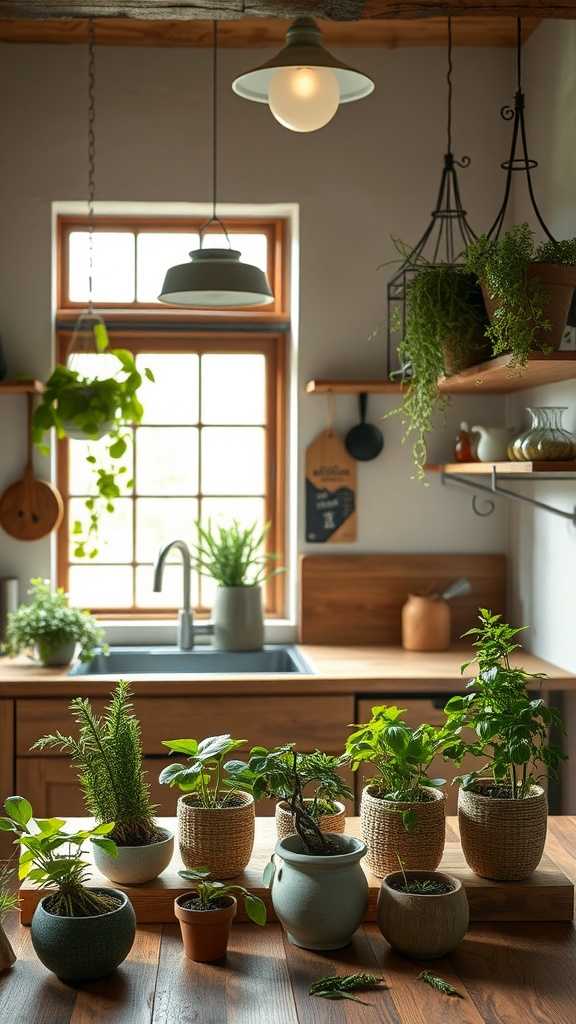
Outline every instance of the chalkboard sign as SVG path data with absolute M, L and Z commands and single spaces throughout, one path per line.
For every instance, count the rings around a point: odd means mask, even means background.
M 357 530 L 356 501 L 356 461 L 349 456 L 342 441 L 332 429 L 324 430 L 311 444 L 306 451 L 306 541 L 314 543 L 343 543 L 355 541 Z

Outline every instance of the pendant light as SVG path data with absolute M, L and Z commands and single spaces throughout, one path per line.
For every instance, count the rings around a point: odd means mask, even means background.
M 321 33 L 312 17 L 301 17 L 296 19 L 288 30 L 285 47 L 271 60 L 239 76 L 232 84 L 235 94 L 252 101 L 269 104 L 270 110 L 279 123 L 293 131 L 308 132 L 318 130 L 332 119 L 341 103 L 353 102 L 369 95 L 374 90 L 374 83 L 367 75 L 344 64 L 322 46 Z
M 197 308 L 215 308 L 265 305 L 273 301 L 273 295 L 264 272 L 256 266 L 242 262 L 240 251 L 233 249 L 225 226 L 217 215 L 217 186 L 218 182 L 217 147 L 217 132 L 218 28 L 215 20 L 213 26 L 212 97 L 212 215 L 200 229 L 200 248 L 189 253 L 191 262 L 171 267 L 166 273 L 159 301 L 174 305 Z M 210 225 L 218 225 L 227 240 L 228 248 L 203 248 L 204 236 Z

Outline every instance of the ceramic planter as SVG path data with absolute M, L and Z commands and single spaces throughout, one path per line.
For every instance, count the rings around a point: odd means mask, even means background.
M 535 871 L 543 855 L 546 838 L 548 809 L 546 793 L 541 786 L 532 786 L 530 795 L 524 800 L 498 799 L 483 794 L 482 790 L 494 784 L 492 780 L 482 779 L 474 785 L 481 792 L 459 789 L 458 815 L 461 843 L 465 858 L 470 867 L 477 875 L 495 880 L 512 881 L 525 879 Z
M 1 921 L 0 924 L 0 973 L 5 970 L 9 969 L 16 962 L 16 956 L 9 940 L 4 930 Z
M 528 278 L 539 281 L 542 286 L 544 294 L 544 316 L 550 323 L 550 329 L 536 334 L 534 341 L 534 350 L 546 348 L 556 352 L 560 348 L 576 283 L 576 267 L 569 265 L 533 262 L 528 266 Z M 492 299 L 483 284 L 482 289 L 487 312 L 491 320 L 499 305 L 499 301 Z
M 177 811 L 179 848 L 185 868 L 207 867 L 212 877 L 220 880 L 235 877 L 245 869 L 251 857 L 254 842 L 255 824 L 254 798 L 249 794 L 240 792 L 234 795 L 238 805 L 221 808 L 202 808 L 192 794 L 183 796 L 178 800 Z
M 31 929 L 32 944 L 39 959 L 46 967 L 64 981 L 76 982 L 86 980 L 94 980 L 108 975 L 126 958 L 133 944 L 136 926 L 136 919 L 132 905 L 125 894 L 115 889 L 99 890 L 118 897 L 122 900 L 121 907 L 106 914 L 89 917 L 63 917 L 51 914 L 44 907 L 50 896 L 45 896 L 39 903 L 32 918 Z
M 386 800 L 375 795 L 376 787 L 369 784 L 363 791 L 361 805 L 361 826 L 362 836 L 368 847 L 367 864 L 374 875 L 382 877 L 399 868 L 398 856 L 406 869 L 433 871 L 437 868 L 443 855 L 445 840 L 445 795 L 436 788 L 425 788 L 432 799 L 410 803 Z M 407 832 L 402 819 L 402 811 L 414 811 L 416 818 L 415 826 Z
M 214 646 L 220 650 L 243 651 L 258 650 L 263 647 L 264 633 L 261 587 L 257 586 L 248 586 L 244 587 L 218 587 L 213 611 L 214 633 Z
M 226 954 L 232 922 L 237 912 L 237 900 L 230 896 L 224 897 L 227 905 L 221 908 L 205 911 L 187 909 L 182 905 L 195 896 L 195 892 L 188 892 L 176 898 L 174 905 L 174 911 L 180 925 L 185 955 L 190 959 L 197 962 L 209 962 L 222 959 Z
M 318 821 L 318 826 L 322 832 L 342 833 L 345 831 L 346 819 L 346 810 L 343 803 L 335 801 L 338 810 L 332 814 L 322 815 Z M 283 839 L 295 833 L 293 816 L 286 801 L 281 801 L 276 804 L 275 817 L 277 834 L 279 839 Z
M 460 942 L 468 929 L 469 911 L 467 896 L 460 880 L 439 872 L 405 871 L 408 881 L 423 880 L 441 881 L 451 886 L 450 891 L 442 894 L 428 895 L 404 892 L 395 887 L 403 881 L 402 873 L 398 871 L 388 875 L 383 879 L 377 906 L 377 921 L 384 938 L 400 953 L 414 958 L 429 959 L 443 956 L 451 952 Z
M 318 951 L 342 948 L 348 944 L 364 917 L 368 898 L 368 884 L 360 862 L 366 851 L 366 844 L 353 836 L 330 834 L 342 853 L 331 856 L 318 856 L 304 853 L 301 839 L 295 834 L 279 841 L 274 850 L 279 862 L 272 883 L 272 902 L 275 913 L 286 930 L 290 942 L 297 946 Z
M 110 880 L 120 885 L 128 885 L 141 884 L 152 880 L 162 873 L 171 862 L 174 848 L 174 835 L 168 829 L 158 829 L 163 833 L 164 838 L 156 842 L 144 845 L 132 846 L 117 846 L 117 856 L 112 856 L 93 843 L 92 847 L 94 862 L 100 873 Z
M 60 644 L 56 646 L 49 645 L 44 641 L 37 641 L 36 646 L 39 659 L 45 667 L 63 667 L 69 665 L 73 659 L 76 648 L 76 641 L 72 640 Z

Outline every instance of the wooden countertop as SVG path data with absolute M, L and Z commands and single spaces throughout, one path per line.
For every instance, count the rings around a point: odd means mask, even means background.
M 459 667 L 473 656 L 471 650 L 465 647 L 455 647 L 446 652 L 420 653 L 408 652 L 396 646 L 365 646 L 361 647 L 309 646 L 304 645 L 299 648 L 315 671 L 313 675 L 268 674 L 235 676 L 215 674 L 195 675 L 158 674 L 146 677 L 132 676 L 134 692 L 139 696 L 276 694 L 293 695 L 332 693 L 442 693 L 459 691 L 464 684 Z M 0 663 L 0 697 L 69 696 L 72 691 L 95 697 L 109 690 L 116 676 L 88 676 L 70 677 L 58 669 L 43 668 L 24 658 L 15 659 L 1 658 Z M 521 651 L 513 661 L 532 673 L 543 673 L 548 677 L 541 682 L 544 691 L 576 691 L 576 676 L 558 667 Z M 472 670 L 468 670 L 463 679 L 473 675 Z
M 75 987 L 60 982 L 38 962 L 32 948 L 29 929 L 19 925 L 13 914 L 6 927 L 19 959 L 13 968 L 0 977 L 0 1020 L 10 1024 L 92 1024 L 105 1020 L 110 1024 L 305 1024 L 461 1024 L 573 1024 L 576 1001 L 576 933 L 572 923 L 474 924 L 453 955 L 428 963 L 412 961 L 392 952 L 375 925 L 366 925 L 357 931 L 350 946 L 335 953 L 320 954 L 291 947 L 278 924 L 262 929 L 242 923 L 234 924 L 226 963 L 199 965 L 185 959 L 177 925 L 140 926 L 129 959 L 109 978 Z M 387 989 L 361 995 L 371 1009 L 349 1002 L 335 1003 L 308 996 L 308 986 L 321 976 L 362 971 L 383 975 Z M 550 818 L 548 848 L 569 877 L 576 880 L 576 818 Z M 455 986 L 463 998 L 447 998 L 418 980 L 418 973 L 426 967 Z

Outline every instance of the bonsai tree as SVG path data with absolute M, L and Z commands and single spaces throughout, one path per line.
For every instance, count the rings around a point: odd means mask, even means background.
M 193 795 L 198 806 L 210 809 L 220 808 L 230 805 L 239 787 L 232 781 L 226 779 L 223 763 L 225 757 L 233 751 L 244 745 L 246 741 L 242 739 L 233 739 L 228 733 L 198 741 L 194 739 L 182 739 L 161 741 L 173 753 L 182 753 L 187 755 L 187 765 L 177 762 L 168 765 L 161 772 L 159 778 L 160 783 L 179 788 L 183 793 Z
M 0 831 L 15 833 L 15 843 L 20 845 L 19 880 L 29 878 L 41 888 L 54 888 L 44 908 L 52 915 L 71 917 L 90 917 L 108 913 L 118 908 L 120 902 L 118 896 L 106 891 L 87 888 L 89 864 L 82 856 L 81 849 L 88 838 L 113 855 L 117 847 L 109 837 L 114 828 L 114 822 L 103 823 L 91 829 L 68 833 L 63 830 L 66 822 L 59 818 L 41 819 L 34 818 L 31 803 L 21 796 L 11 796 L 4 801 L 5 816 L 0 818 Z
M 261 926 L 266 924 L 267 916 L 266 905 L 261 899 L 242 886 L 219 881 L 209 880 L 210 872 L 206 869 L 185 869 L 178 872 L 181 878 L 194 882 L 192 894 L 188 894 L 188 900 L 182 904 L 186 909 L 206 911 L 219 909 L 222 901 L 229 897 L 242 896 L 246 913 L 252 922 Z
M 521 646 L 515 641 L 522 629 L 512 627 L 486 609 L 480 609 L 480 624 L 463 635 L 475 638 L 473 644 L 477 652 L 475 661 L 462 665 L 463 672 L 472 664 L 478 664 L 478 674 L 466 685 L 470 692 L 463 696 L 453 696 L 445 706 L 448 725 L 458 738 L 444 750 L 445 756 L 459 763 L 467 752 L 485 760 L 481 767 L 458 778 L 465 790 L 475 791 L 478 780 L 489 777 L 493 784 L 484 794 L 502 799 L 522 800 L 528 798 L 534 784 L 548 774 L 555 775 L 563 757 L 559 748 L 549 740 L 549 730 L 561 727 L 561 719 L 557 711 L 547 706 L 540 697 L 531 697 L 527 688 L 531 681 L 542 678 L 541 674 L 531 674 L 511 664 L 511 655 Z M 458 736 L 462 731 L 473 736 L 471 740 Z
M 104 632 L 89 613 L 69 606 L 69 598 L 61 588 L 52 591 L 48 580 L 33 578 L 28 593 L 31 598 L 30 603 L 25 603 L 8 616 L 6 639 L 2 652 L 14 656 L 23 651 L 35 646 L 42 662 L 51 661 L 62 647 L 79 644 L 79 657 L 82 662 L 89 662 L 99 650 L 107 651 Z
M 273 564 L 277 559 L 277 555 L 265 552 L 265 543 L 270 524 L 266 524 L 263 530 L 258 530 L 258 524 L 254 523 L 248 527 L 242 527 L 236 520 L 229 526 L 214 526 L 209 519 L 206 529 L 197 522 L 198 541 L 193 556 L 196 567 L 201 574 L 215 580 L 220 587 L 257 587 L 272 576 L 284 571 L 282 568 L 274 568 Z
M 119 680 L 102 717 L 95 715 L 89 699 L 80 697 L 74 698 L 68 707 L 77 728 L 77 736 L 65 735 L 59 731 L 42 737 L 33 744 L 32 750 L 56 749 L 61 753 L 71 756 L 73 765 L 77 771 L 87 811 L 99 824 L 114 821 L 109 837 L 119 846 L 141 846 L 160 841 L 166 835 L 154 822 L 155 806 L 152 802 L 143 764 L 140 723 L 133 713 L 132 696 L 129 682 Z
M 423 468 L 426 460 L 426 436 L 432 428 L 434 416 L 445 411 L 449 399 L 439 391 L 439 380 L 480 360 L 486 317 L 481 292 L 475 277 L 459 265 L 444 265 L 436 266 L 423 262 L 422 267 L 407 285 L 405 333 L 397 349 L 401 363 L 411 367 L 411 375 L 405 389 L 401 405 L 386 415 L 400 414 L 405 428 L 405 438 L 413 436 L 412 452 L 418 479 L 424 476 Z
M 322 816 L 337 813 L 337 799 L 347 799 L 353 796 L 352 791 L 338 773 L 344 759 L 317 750 L 311 753 L 294 752 L 294 743 L 270 749 L 260 746 L 251 748 L 249 762 L 233 761 L 226 763 L 225 768 L 236 786 L 252 793 L 255 799 L 270 798 L 290 802 L 294 792 L 294 772 L 298 775 L 299 787 L 302 792 L 309 787 L 313 787 L 312 795 L 305 799 L 306 811 L 317 823 Z

